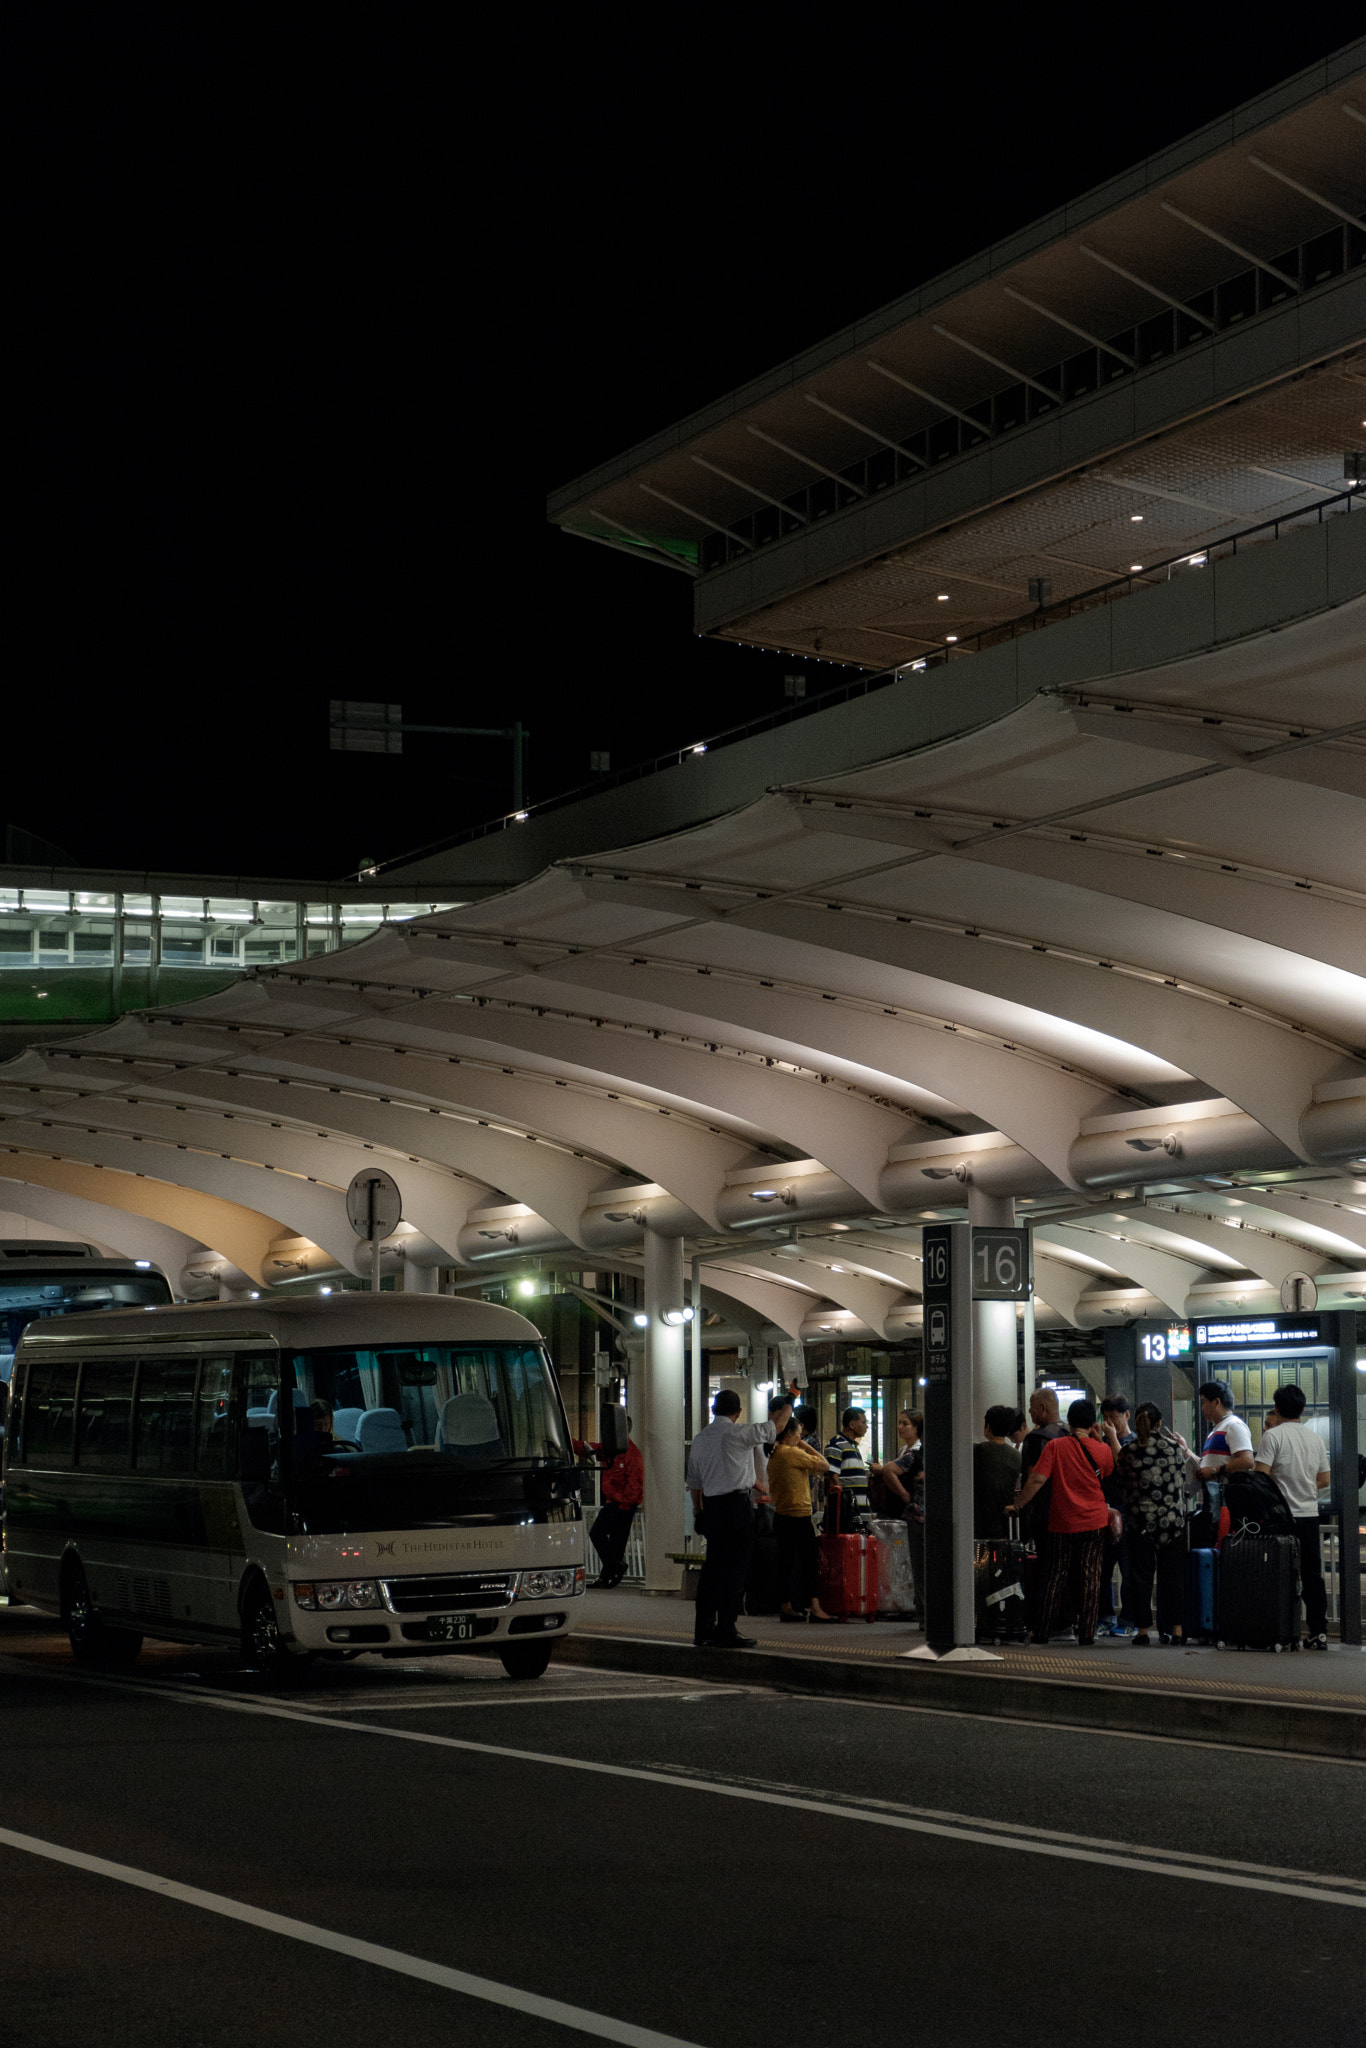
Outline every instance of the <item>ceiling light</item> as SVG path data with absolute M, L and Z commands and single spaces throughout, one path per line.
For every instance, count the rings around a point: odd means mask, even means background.
M 1130 573 L 1142 572 L 1143 564 L 1130 564 Z
M 937 593 L 937 601 L 941 602 L 945 602 L 949 601 L 949 593 Z
M 911 665 L 912 671 L 924 671 L 927 667 L 927 661 L 924 659 L 914 661 Z
M 260 1296 L 258 1291 L 252 1291 L 249 1297 L 253 1300 L 259 1300 Z
M 635 1327 L 643 1329 L 648 1327 L 649 1321 L 649 1317 L 647 1313 L 638 1311 L 633 1314 L 633 1322 Z
M 843 1274 L 846 1270 L 842 1265 L 832 1264 L 829 1270 L 834 1273 Z
M 536 1291 L 536 1284 L 533 1278 L 522 1278 L 517 1284 L 517 1292 L 524 1297 L 529 1297 L 534 1295 Z
M 322 1285 L 319 1291 L 321 1295 L 328 1296 L 333 1291 L 330 1285 Z
M 705 743 L 700 743 L 693 746 L 691 750 L 693 755 L 701 755 L 706 753 L 707 747 Z
M 953 643 L 957 642 L 959 636 L 956 634 L 947 634 L 946 639 L 949 643 Z
M 149 1269 L 151 1265 L 151 1261 L 143 1259 L 139 1259 L 134 1261 L 136 1268 L 144 1270 Z
M 519 810 L 513 814 L 514 822 L 525 822 L 529 815 L 527 811 L 523 810 Z
M 690 1307 L 668 1309 L 662 1312 L 662 1322 L 671 1327 L 677 1327 L 693 1321 L 694 1310 Z
M 1143 523 L 1144 515 L 1137 513 L 1129 516 L 1131 523 Z

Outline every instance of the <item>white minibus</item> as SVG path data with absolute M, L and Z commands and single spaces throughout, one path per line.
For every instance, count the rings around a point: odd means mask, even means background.
M 79 1661 L 123 1665 L 137 1655 L 143 1637 L 240 1644 L 246 1662 L 283 1677 L 301 1656 L 420 1655 L 457 1648 L 495 1653 L 514 1679 L 541 1675 L 557 1638 L 572 1626 L 586 1579 L 578 1469 L 552 1365 L 536 1327 L 510 1310 L 458 1297 L 348 1293 L 292 1299 L 135 1309 L 29 1324 L 15 1358 L 5 1449 L 4 1546 L 10 1597 L 61 1617 Z

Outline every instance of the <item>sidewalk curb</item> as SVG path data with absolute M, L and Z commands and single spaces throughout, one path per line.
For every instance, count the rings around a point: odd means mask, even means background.
M 607 1638 L 578 1632 L 555 1643 L 557 1662 L 671 1676 L 758 1683 L 780 1690 L 881 1701 L 997 1719 L 1020 1720 L 1223 1745 L 1229 1744 L 1366 1763 L 1366 1706 L 1327 1707 L 1079 1683 L 1074 1680 L 982 1675 L 965 1668 L 924 1663 L 857 1664 L 756 1650 L 743 1652 L 696 1651 L 687 1645 L 621 1637 Z

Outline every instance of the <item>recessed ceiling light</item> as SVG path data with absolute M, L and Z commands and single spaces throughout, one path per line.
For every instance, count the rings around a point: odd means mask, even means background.
M 936 601 L 943 602 L 949 601 L 949 593 L 938 593 Z
M 1142 523 L 1144 518 L 1143 514 L 1132 514 L 1130 518 L 1131 523 Z
M 955 634 L 946 634 L 946 640 L 951 643 L 957 642 L 959 636 Z
M 1130 567 L 1131 573 L 1140 572 L 1142 571 L 1143 565 L 1141 564 L 1131 564 Z

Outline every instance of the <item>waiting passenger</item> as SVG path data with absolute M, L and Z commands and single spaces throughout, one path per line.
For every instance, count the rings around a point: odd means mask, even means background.
M 1269 1475 L 1284 1497 L 1292 1519 L 1300 1553 L 1301 1583 L 1308 1631 L 1305 1648 L 1326 1652 L 1327 1592 L 1323 1577 L 1317 1495 L 1330 1485 L 1330 1471 L 1327 1446 L 1322 1438 L 1302 1421 L 1306 1398 L 1302 1388 L 1291 1384 L 1277 1389 L 1274 1396 L 1276 1420 L 1274 1431 L 1264 1431 L 1256 1450 L 1255 1471 Z
M 842 1413 L 840 1430 L 827 1446 L 825 1454 L 829 1462 L 831 1483 L 841 1487 L 840 1533 L 852 1529 L 868 1514 L 868 1469 L 859 1444 L 868 1432 L 867 1412 L 859 1407 L 848 1407 Z
M 1023 1420 L 1018 1409 L 997 1404 L 986 1411 L 984 1439 L 973 1446 L 974 1535 L 980 1539 L 1005 1538 L 1008 1533 L 1006 1515 L 1011 1508 L 1021 1480 L 1021 1454 L 1012 1441 L 1013 1434 Z
M 595 1588 L 614 1589 L 625 1577 L 625 1556 L 633 1519 L 644 1498 L 644 1459 L 631 1435 L 632 1419 L 627 1415 L 628 1442 L 624 1453 L 606 1453 L 599 1442 L 590 1447 L 603 1462 L 602 1505 L 589 1533 L 590 1541 L 602 1562 L 598 1577 L 590 1582 Z
M 1047 1642 L 1065 1595 L 1069 1594 L 1077 1614 L 1077 1641 L 1084 1646 L 1094 1643 L 1100 1602 L 1100 1584 L 1109 1511 L 1100 1482 L 1113 1471 L 1114 1457 L 1109 1445 L 1096 1439 L 1096 1408 L 1090 1401 L 1076 1400 L 1068 1408 L 1068 1435 L 1046 1441 L 1039 1459 L 1016 1500 L 1016 1509 L 1024 1508 L 1047 1483 L 1050 1494 L 1039 1612 L 1032 1634 L 1034 1642 Z
M 1117 1475 L 1125 1507 L 1132 1615 L 1137 1629 L 1132 1646 L 1151 1646 L 1153 1579 L 1157 1587 L 1157 1625 L 1161 1642 L 1181 1642 L 1186 1560 L 1186 1461 L 1189 1448 L 1182 1437 L 1164 1429 L 1162 1410 L 1148 1402 L 1135 1411 L 1135 1434 L 1119 1449 Z
M 1232 1390 L 1226 1382 L 1210 1381 L 1201 1385 L 1199 1392 L 1201 1410 L 1207 1429 L 1197 1474 L 1211 1489 L 1215 1509 L 1222 1505 L 1223 1480 L 1231 1474 L 1253 1470 L 1252 1439 L 1247 1424 L 1235 1413 Z
M 819 1452 L 802 1442 L 800 1425 L 794 1417 L 785 1425 L 768 1459 L 768 1472 L 780 1560 L 782 1592 L 781 1619 L 788 1622 L 838 1620 L 824 1611 L 815 1595 L 818 1556 L 809 1485 L 813 1474 L 829 1472 L 829 1463 Z

